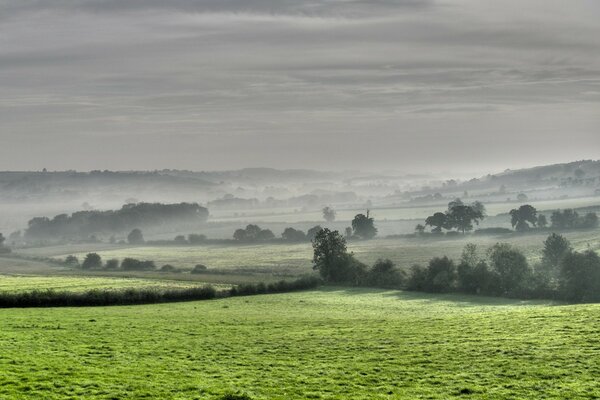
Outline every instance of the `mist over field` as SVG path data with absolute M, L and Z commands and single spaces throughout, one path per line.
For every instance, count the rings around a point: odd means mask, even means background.
M 359 399 L 600 399 L 600 53 L 600 2 L 591 0 L 173 0 L 0 0 L 0 399 L 179 399 L 184 400 Z

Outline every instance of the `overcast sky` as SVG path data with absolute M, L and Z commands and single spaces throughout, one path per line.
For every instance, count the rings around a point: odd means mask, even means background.
M 263 166 L 292 168 L 367 169 L 385 168 L 409 171 L 486 171 L 587 158 L 600 159 L 600 1 L 504 0 L 417 1 L 413 0 L 0 0 L 0 169 L 146 169 L 179 168 L 198 170 Z

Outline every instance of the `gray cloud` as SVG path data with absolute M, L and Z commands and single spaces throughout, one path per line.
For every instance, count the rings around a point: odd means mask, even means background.
M 470 162 L 483 162 L 490 168 L 595 156 L 599 147 L 600 27 L 597 23 L 600 6 L 593 1 L 579 1 L 564 5 L 540 0 L 495 2 L 490 1 L 344 0 L 281 1 L 253 0 L 170 1 L 100 0 L 0 0 L 0 105 L 0 168 L 149 168 L 176 167 L 202 169 L 265 165 L 280 167 L 362 168 L 377 167 L 412 169 L 426 166 L 430 169 L 466 168 Z M 540 149 L 536 152 L 516 151 L 508 140 L 526 137 Z M 463 160 L 455 156 L 465 142 L 472 142 L 473 154 Z M 561 140 L 566 134 L 573 142 L 567 153 Z M 494 154 L 486 154 L 488 145 L 493 144 Z

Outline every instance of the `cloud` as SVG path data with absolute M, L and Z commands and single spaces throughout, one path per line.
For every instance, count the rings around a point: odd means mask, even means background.
M 0 168 L 26 168 L 30 160 L 19 154 L 31 149 L 21 139 L 66 144 L 82 157 L 58 160 L 38 153 L 39 160 L 47 157 L 59 168 L 136 168 L 158 156 L 164 167 L 213 168 L 262 164 L 277 166 L 307 162 L 295 156 L 302 140 L 308 162 L 349 168 L 362 145 L 361 136 L 369 137 L 388 167 L 411 167 L 429 150 L 427 140 L 445 141 L 448 150 L 484 134 L 490 141 L 528 131 L 541 140 L 562 134 L 571 127 L 569 135 L 584 153 L 600 143 L 592 135 L 599 127 L 597 88 L 600 81 L 600 28 L 593 17 L 599 9 L 595 2 L 572 2 L 567 10 L 561 2 L 532 0 L 503 2 L 460 0 L 449 1 L 385 0 L 243 0 L 143 0 L 0 0 L 0 128 L 4 142 L 0 155 Z M 86 142 L 97 144 L 110 139 L 128 151 L 149 153 L 96 157 Z M 326 163 L 320 142 L 339 145 Z M 396 157 L 396 147 L 413 146 L 403 157 Z M 455 160 L 449 156 L 436 159 L 440 166 Z M 549 146 L 548 154 L 558 154 L 561 146 Z M 137 147 L 142 137 L 150 142 Z M 168 149 L 171 158 L 159 153 Z

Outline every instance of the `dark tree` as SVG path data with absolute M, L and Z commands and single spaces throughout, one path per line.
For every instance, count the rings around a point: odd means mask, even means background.
M 298 242 L 305 241 L 306 239 L 306 234 L 300 230 L 297 230 L 291 227 L 287 227 L 283 232 L 281 236 L 284 240 L 292 242 Z
M 327 206 L 322 209 L 323 218 L 324 218 L 326 222 L 330 223 L 336 220 L 336 211 L 332 208 Z
M 233 238 L 238 241 L 245 241 L 247 238 L 247 234 L 245 229 L 241 229 L 241 228 L 235 231 L 233 235 Z
M 338 231 L 331 231 L 326 228 L 318 232 L 312 242 L 314 252 L 313 259 L 313 269 L 318 270 L 322 278 L 328 282 L 341 282 L 353 284 L 359 284 L 363 278 L 365 273 L 365 266 L 355 260 L 352 255 L 347 252 L 346 243 L 345 239 L 340 235 Z
M 436 233 L 440 233 L 442 230 L 442 228 L 446 226 L 446 214 L 445 214 L 441 212 L 437 212 L 431 216 L 428 217 L 425 221 L 425 225 L 433 227 L 432 232 Z
M 98 269 L 102 267 L 102 261 L 100 256 L 96 253 L 88 253 L 85 258 L 81 266 L 82 269 Z
M 118 269 L 119 265 L 119 260 L 117 259 L 110 259 L 106 261 L 105 265 L 105 269 L 109 270 L 113 270 Z
M 202 243 L 206 241 L 206 235 L 200 234 L 189 234 L 187 239 L 189 243 L 193 245 L 197 245 Z
M 353 231 L 351 227 L 346 227 L 345 230 L 345 237 L 347 238 L 351 238 L 353 235 Z
M 369 216 L 369 212 L 367 209 L 367 214 L 357 214 L 352 221 L 352 227 L 355 235 L 364 239 L 371 239 L 377 235 L 377 229 L 374 225 L 374 219 Z
M 6 239 L 3 235 L 4 234 L 0 233 L 0 247 L 2 247 L 3 246 Z
M 569 252 L 566 256 L 562 258 L 560 265 L 560 290 L 564 299 L 571 301 L 580 301 L 592 302 L 600 300 L 600 257 L 592 250 L 588 250 L 582 253 L 576 252 Z
M 585 214 L 581 223 L 581 227 L 583 228 L 590 229 L 594 229 L 598 227 L 599 223 L 598 217 L 596 213 L 595 212 L 592 212 Z
M 543 214 L 539 214 L 537 217 L 537 226 L 540 228 L 546 228 L 548 223 L 547 220 L 546 216 Z
M 514 248 L 508 244 L 502 243 L 498 243 L 490 249 L 489 255 L 491 266 L 499 277 L 499 289 L 500 293 L 514 293 L 520 290 L 530 272 L 530 268 L 524 255 L 519 250 Z
M 456 273 L 454 262 L 445 256 L 443 257 L 436 257 L 430 260 L 427 269 L 427 291 L 438 293 L 451 291 L 455 285 Z
M 537 221 L 537 210 L 533 206 L 529 205 L 522 205 L 517 209 L 513 209 L 508 213 L 511 217 L 511 224 L 515 230 L 522 232 L 530 229 L 529 223 L 534 226 L 536 225 Z
M 571 229 L 576 227 L 579 216 L 577 212 L 572 209 L 566 209 L 562 212 L 559 210 L 552 213 L 551 218 L 552 228 L 557 229 Z
M 275 237 L 274 233 L 271 230 L 267 229 L 262 229 L 261 231 L 257 233 L 256 238 L 256 240 L 261 241 L 266 241 L 274 239 Z
M 423 234 L 425 230 L 425 226 L 421 224 L 417 224 L 415 227 L 415 231 L 418 235 L 422 235 Z
M 308 229 L 306 236 L 307 236 L 307 240 L 311 241 L 314 239 L 318 232 L 322 230 L 323 228 L 320 226 L 318 225 Z
M 472 206 L 456 204 L 449 208 L 446 217 L 446 227 L 456 228 L 464 234 L 465 232 L 473 229 L 473 223 L 479 224 L 479 221 L 484 218 L 483 210 L 479 206 L 476 208 Z
M 140 245 L 138 244 L 143 244 L 145 241 L 141 230 L 137 228 L 132 230 L 129 234 L 127 238 L 129 244 Z
M 367 284 L 377 287 L 397 287 L 403 283 L 405 279 L 405 274 L 396 268 L 395 264 L 390 259 L 378 259 L 368 272 Z
M 184 235 L 176 235 L 174 239 L 174 243 L 175 243 L 179 245 L 183 245 L 188 244 L 188 243 Z
M 65 258 L 64 263 L 71 266 L 77 266 L 79 265 L 79 261 L 77 257 L 73 255 L 69 255 Z
M 572 249 L 569 241 L 561 235 L 555 233 L 551 233 L 544 242 L 544 247 L 542 251 L 542 264 L 546 272 L 551 276 L 556 276 L 560 262 Z

